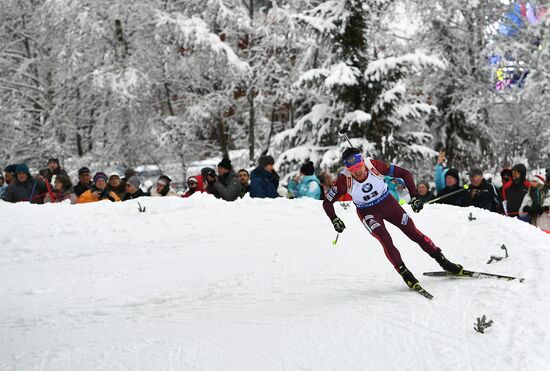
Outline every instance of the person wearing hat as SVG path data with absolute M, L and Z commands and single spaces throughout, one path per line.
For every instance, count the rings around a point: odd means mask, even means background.
M 274 169 L 274 158 L 269 155 L 261 155 L 258 161 L 258 165 L 250 174 L 250 197 L 255 198 L 276 198 L 280 196 L 277 191 L 279 184 L 279 176 Z
M 83 167 L 78 170 L 78 175 L 79 181 L 73 188 L 73 192 L 77 197 L 77 198 L 81 196 L 86 191 L 91 189 L 93 184 L 92 183 L 91 170 L 87 167 Z
M 288 185 L 288 189 L 293 199 L 294 198 L 307 198 L 320 199 L 321 195 L 321 188 L 320 181 L 314 173 L 315 172 L 314 165 L 312 161 L 308 161 L 300 167 L 300 170 L 298 174 L 294 176 L 294 178 L 289 181 Z
M 4 168 L 4 181 L 7 186 L 12 185 L 10 184 L 15 184 L 16 181 L 15 172 L 18 165 L 16 164 L 10 164 Z
M 108 178 L 106 174 L 102 172 L 99 172 L 94 175 L 93 180 L 93 184 L 90 189 L 89 189 L 83 193 L 78 197 L 77 202 L 78 204 L 85 203 L 96 202 L 101 201 L 108 200 L 112 202 L 116 202 L 121 201 L 117 194 L 113 192 L 108 190 L 107 184 Z
M 15 170 L 16 182 L 8 186 L 1 198 L 5 201 L 14 203 L 17 202 L 28 202 L 38 204 L 42 204 L 47 191 L 46 184 L 40 180 L 32 177 L 26 164 L 18 164 Z
M 44 203 L 52 203 L 67 202 L 71 204 L 75 204 L 77 200 L 76 195 L 72 191 L 73 184 L 69 176 L 63 174 L 59 174 L 55 179 L 53 188 L 53 192 L 48 192 L 45 197 Z
M 197 175 L 195 176 L 190 176 L 187 180 L 187 185 L 188 189 L 187 190 L 182 196 L 183 198 L 187 198 L 191 196 L 196 193 L 201 193 L 205 192 L 203 179 L 202 175 Z M 213 168 L 212 171 L 214 171 Z
M 151 197 L 159 197 L 174 196 L 178 196 L 176 192 L 170 187 L 172 181 L 169 177 L 165 175 L 161 175 L 158 180 L 156 186 L 151 189 Z
M 59 159 L 55 158 L 50 158 L 48 161 L 47 168 L 48 170 L 47 175 L 47 179 L 51 184 L 55 183 L 55 178 L 60 175 L 67 175 L 66 171 L 61 168 L 60 164 Z
M 467 190 L 467 195 L 463 206 L 472 206 L 488 210 L 494 212 L 500 212 L 500 204 L 497 189 L 490 183 L 484 179 L 482 170 L 478 168 L 472 168 L 469 172 L 470 183 Z
M 435 197 L 432 192 L 431 192 L 429 183 L 425 181 L 421 181 L 417 183 L 416 192 L 417 190 L 417 198 L 419 198 L 424 203 L 426 203 L 434 199 Z
M 413 211 L 417 213 L 423 209 L 423 202 L 416 196 L 416 189 L 412 173 L 402 167 L 382 161 L 363 156 L 358 148 L 348 148 L 342 154 L 342 161 L 345 168 L 339 175 L 335 185 L 324 195 L 323 208 L 337 233 L 343 233 L 346 227 L 343 221 L 337 217 L 333 204 L 343 195 L 347 193 L 351 195 L 358 217 L 368 232 L 380 242 L 386 256 L 390 262 L 409 288 L 420 291 L 422 287 L 411 271 L 406 267 L 399 251 L 395 245 L 385 223 L 390 223 L 401 230 L 404 234 L 430 256 L 446 271 L 452 274 L 460 275 L 464 267 L 448 260 L 430 238 L 419 231 L 412 219 L 389 192 L 387 185 L 384 181 L 384 175 L 403 179 L 411 197 L 410 206 Z
M 550 231 L 550 195 L 549 188 L 544 177 L 539 174 L 534 176 L 530 180 L 530 185 L 528 193 L 525 195 L 520 208 L 520 217 L 524 217 L 532 224 L 545 231 Z
M 502 192 L 502 202 L 504 214 L 511 217 L 518 217 L 521 204 L 530 186 L 530 182 L 526 180 L 526 176 L 527 172 L 526 167 L 522 164 L 516 164 L 512 169 L 512 177 L 508 182 L 503 185 Z
M 458 192 L 446 197 L 442 198 L 435 203 L 438 203 L 451 205 L 458 206 L 463 206 L 466 200 L 466 193 L 464 189 L 460 185 L 460 181 L 459 174 L 458 170 L 453 168 L 449 168 L 445 174 L 445 186 L 437 195 L 438 198 L 442 197 L 454 192 L 458 191 L 463 190 L 463 192 Z
M 207 192 L 213 194 L 216 198 L 220 198 L 227 201 L 234 201 L 239 197 L 242 187 L 238 180 L 237 176 L 232 169 L 231 161 L 227 158 L 223 158 L 221 162 L 218 165 L 218 174 L 217 178 L 210 170 L 206 174 L 207 187 L 206 188 Z
M 140 188 L 141 184 L 141 182 L 137 175 L 134 175 L 127 179 L 125 186 L 126 188 L 126 194 L 123 198 L 122 201 L 126 201 L 146 196 L 150 196 L 150 194 L 145 192 Z
M 108 183 L 108 189 L 112 192 L 116 193 L 119 197 L 121 199 L 125 196 L 126 192 L 125 187 L 121 180 L 120 176 L 116 171 L 109 176 Z

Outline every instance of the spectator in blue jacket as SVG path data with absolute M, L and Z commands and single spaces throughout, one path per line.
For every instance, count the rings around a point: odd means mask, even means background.
M 7 186 L 4 181 L 4 177 L 0 172 L 0 198 L 1 198 L 7 187 Z
M 277 191 L 279 184 L 279 177 L 274 168 L 274 157 L 267 155 L 262 155 L 259 159 L 259 165 L 250 174 L 250 197 L 255 198 L 276 198 L 280 196 Z
M 300 171 L 294 178 L 289 181 L 288 185 L 288 189 L 294 198 L 302 198 L 306 197 L 316 199 L 320 199 L 321 193 L 321 187 L 320 182 L 318 178 L 314 173 L 315 169 L 314 168 L 313 162 L 310 161 L 301 166 Z
M 439 154 L 436 166 L 435 167 L 435 181 L 436 193 L 439 194 L 447 185 L 445 180 L 447 172 L 449 169 L 443 167 L 443 163 L 446 159 L 445 155 L 445 151 L 440 151 Z

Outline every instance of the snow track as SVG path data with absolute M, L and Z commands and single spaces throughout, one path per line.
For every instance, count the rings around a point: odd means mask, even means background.
M 479 210 L 429 204 L 419 215 L 412 215 L 418 228 L 440 245 L 447 256 L 471 269 L 526 277 L 526 282 L 423 277 L 421 272 L 439 269 L 436 263 L 392 225 L 389 229 L 406 263 L 435 298 L 431 302 L 409 291 L 386 259 L 377 241 L 370 237 L 352 210 L 336 209 L 348 227 L 334 248 L 331 243 L 335 233 L 317 200 L 241 200 L 229 204 L 202 195 L 186 199 L 140 199 L 148 212 L 139 214 L 136 202 L 45 206 L 0 204 L 0 370 L 425 370 L 544 370 L 550 361 L 550 320 L 546 313 L 550 302 L 550 236 L 524 223 Z M 484 334 L 475 333 L 472 326 L 477 318 L 485 313 L 495 324 Z M 490 255 L 501 255 L 504 242 L 511 257 L 487 266 Z M 471 211 L 478 220 L 467 220 Z

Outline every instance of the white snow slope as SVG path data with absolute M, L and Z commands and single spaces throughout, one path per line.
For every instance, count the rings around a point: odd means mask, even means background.
M 405 370 L 547 370 L 550 363 L 550 269 L 550 236 L 527 224 L 480 210 L 431 205 L 416 216 L 407 208 L 419 228 L 441 246 L 448 257 L 472 269 L 526 277 L 526 282 L 423 277 L 421 272 L 440 269 L 434 261 L 393 226 L 388 227 L 407 264 L 435 298 L 430 301 L 408 289 L 387 260 L 379 243 L 367 233 L 352 209 L 335 208 L 348 227 L 334 247 L 331 242 L 336 235 L 318 200 L 240 200 L 231 204 L 201 195 L 186 199 L 139 199 L 148 211 L 139 214 L 136 202 L 79 205 L 56 205 L 0 204 L 0 370 Z M 473 330 L 475 319 L 484 314 L 495 323 L 482 335 Z M 507 245 L 511 257 L 487 266 L 490 255 L 503 255 L 500 244 Z M 467 217 L 471 211 L 477 219 L 470 222 Z

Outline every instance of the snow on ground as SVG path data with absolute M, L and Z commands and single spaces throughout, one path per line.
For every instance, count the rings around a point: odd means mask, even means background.
M 330 241 L 336 236 L 318 200 L 262 200 L 244 199 L 230 204 L 201 195 L 186 199 L 139 199 L 148 211 L 139 214 L 136 202 L 65 205 L 0 204 L 0 370 L 425 370 L 545 370 L 550 360 L 550 318 L 546 315 L 550 302 L 550 236 L 524 223 L 476 209 L 465 209 L 433 204 L 414 217 L 418 227 L 443 248 L 448 257 L 472 269 L 523 276 L 526 282 L 421 277 L 423 271 L 439 269 L 437 264 L 395 228 L 389 227 L 408 266 L 435 297 L 432 302 L 408 290 L 390 265 L 377 241 L 368 234 L 351 209 L 336 208 L 348 227 L 335 248 Z M 476 318 L 484 314 L 495 323 L 484 335 L 472 330 Z M 499 245 L 505 243 L 511 257 L 491 265 L 485 264 L 491 255 L 503 255 Z M 467 217 L 471 211 L 477 219 L 470 222 Z

